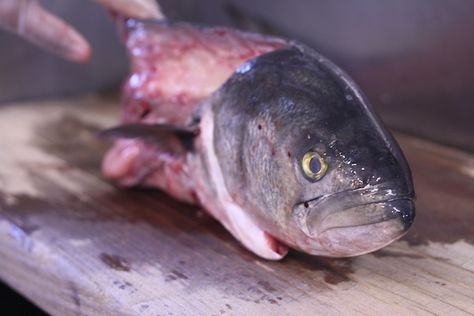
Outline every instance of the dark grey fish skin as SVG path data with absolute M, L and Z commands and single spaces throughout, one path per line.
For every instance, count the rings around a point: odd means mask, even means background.
M 333 256 L 352 256 L 376 250 L 403 235 L 412 223 L 415 215 L 413 183 L 408 165 L 398 145 L 376 115 L 359 89 L 345 73 L 332 63 L 309 48 L 299 44 L 265 54 L 242 65 L 233 75 L 209 100 L 214 114 L 214 147 L 228 192 L 238 200 L 243 209 L 251 210 L 252 216 L 263 229 L 290 246 L 313 254 Z M 301 167 L 303 156 L 310 150 L 316 150 L 327 163 L 328 171 L 319 181 L 307 179 Z

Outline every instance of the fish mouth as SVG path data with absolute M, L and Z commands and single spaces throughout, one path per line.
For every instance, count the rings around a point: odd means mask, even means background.
M 293 216 L 297 225 L 311 241 L 306 250 L 315 253 L 322 253 L 334 256 L 352 256 L 370 252 L 379 249 L 404 235 L 413 222 L 415 214 L 414 193 L 392 188 L 386 185 L 376 185 L 353 190 L 342 191 L 329 195 L 325 195 L 296 204 L 293 209 Z

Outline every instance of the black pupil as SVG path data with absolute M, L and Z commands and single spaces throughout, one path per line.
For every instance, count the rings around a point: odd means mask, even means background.
M 309 165 L 309 169 L 315 174 L 319 172 L 320 172 L 321 168 L 321 164 L 319 159 L 315 157 L 313 157 L 310 161 Z

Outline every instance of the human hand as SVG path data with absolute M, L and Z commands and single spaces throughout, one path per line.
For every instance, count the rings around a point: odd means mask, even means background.
M 8 30 L 21 36 L 29 41 L 62 57 L 75 62 L 85 62 L 90 59 L 91 51 L 91 47 L 84 37 L 69 24 L 42 7 L 38 0 L 0 0 L 0 27 Z M 103 6 L 125 16 L 143 19 L 157 19 L 164 18 L 155 0 L 93 0 Z

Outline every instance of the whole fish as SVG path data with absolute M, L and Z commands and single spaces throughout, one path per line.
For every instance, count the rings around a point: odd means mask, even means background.
M 277 260 L 284 257 L 290 247 L 310 254 L 335 257 L 355 256 L 377 250 L 402 236 L 412 224 L 414 217 L 414 190 L 408 165 L 397 143 L 376 115 L 363 94 L 347 74 L 330 61 L 312 49 L 298 42 L 223 28 L 198 27 L 183 23 L 135 21 L 123 20 L 122 32 L 131 59 L 131 73 L 124 86 L 122 125 L 102 132 L 104 136 L 114 138 L 116 142 L 103 161 L 103 173 L 123 186 L 143 185 L 159 188 L 179 199 L 201 205 L 250 251 L 266 259 Z

